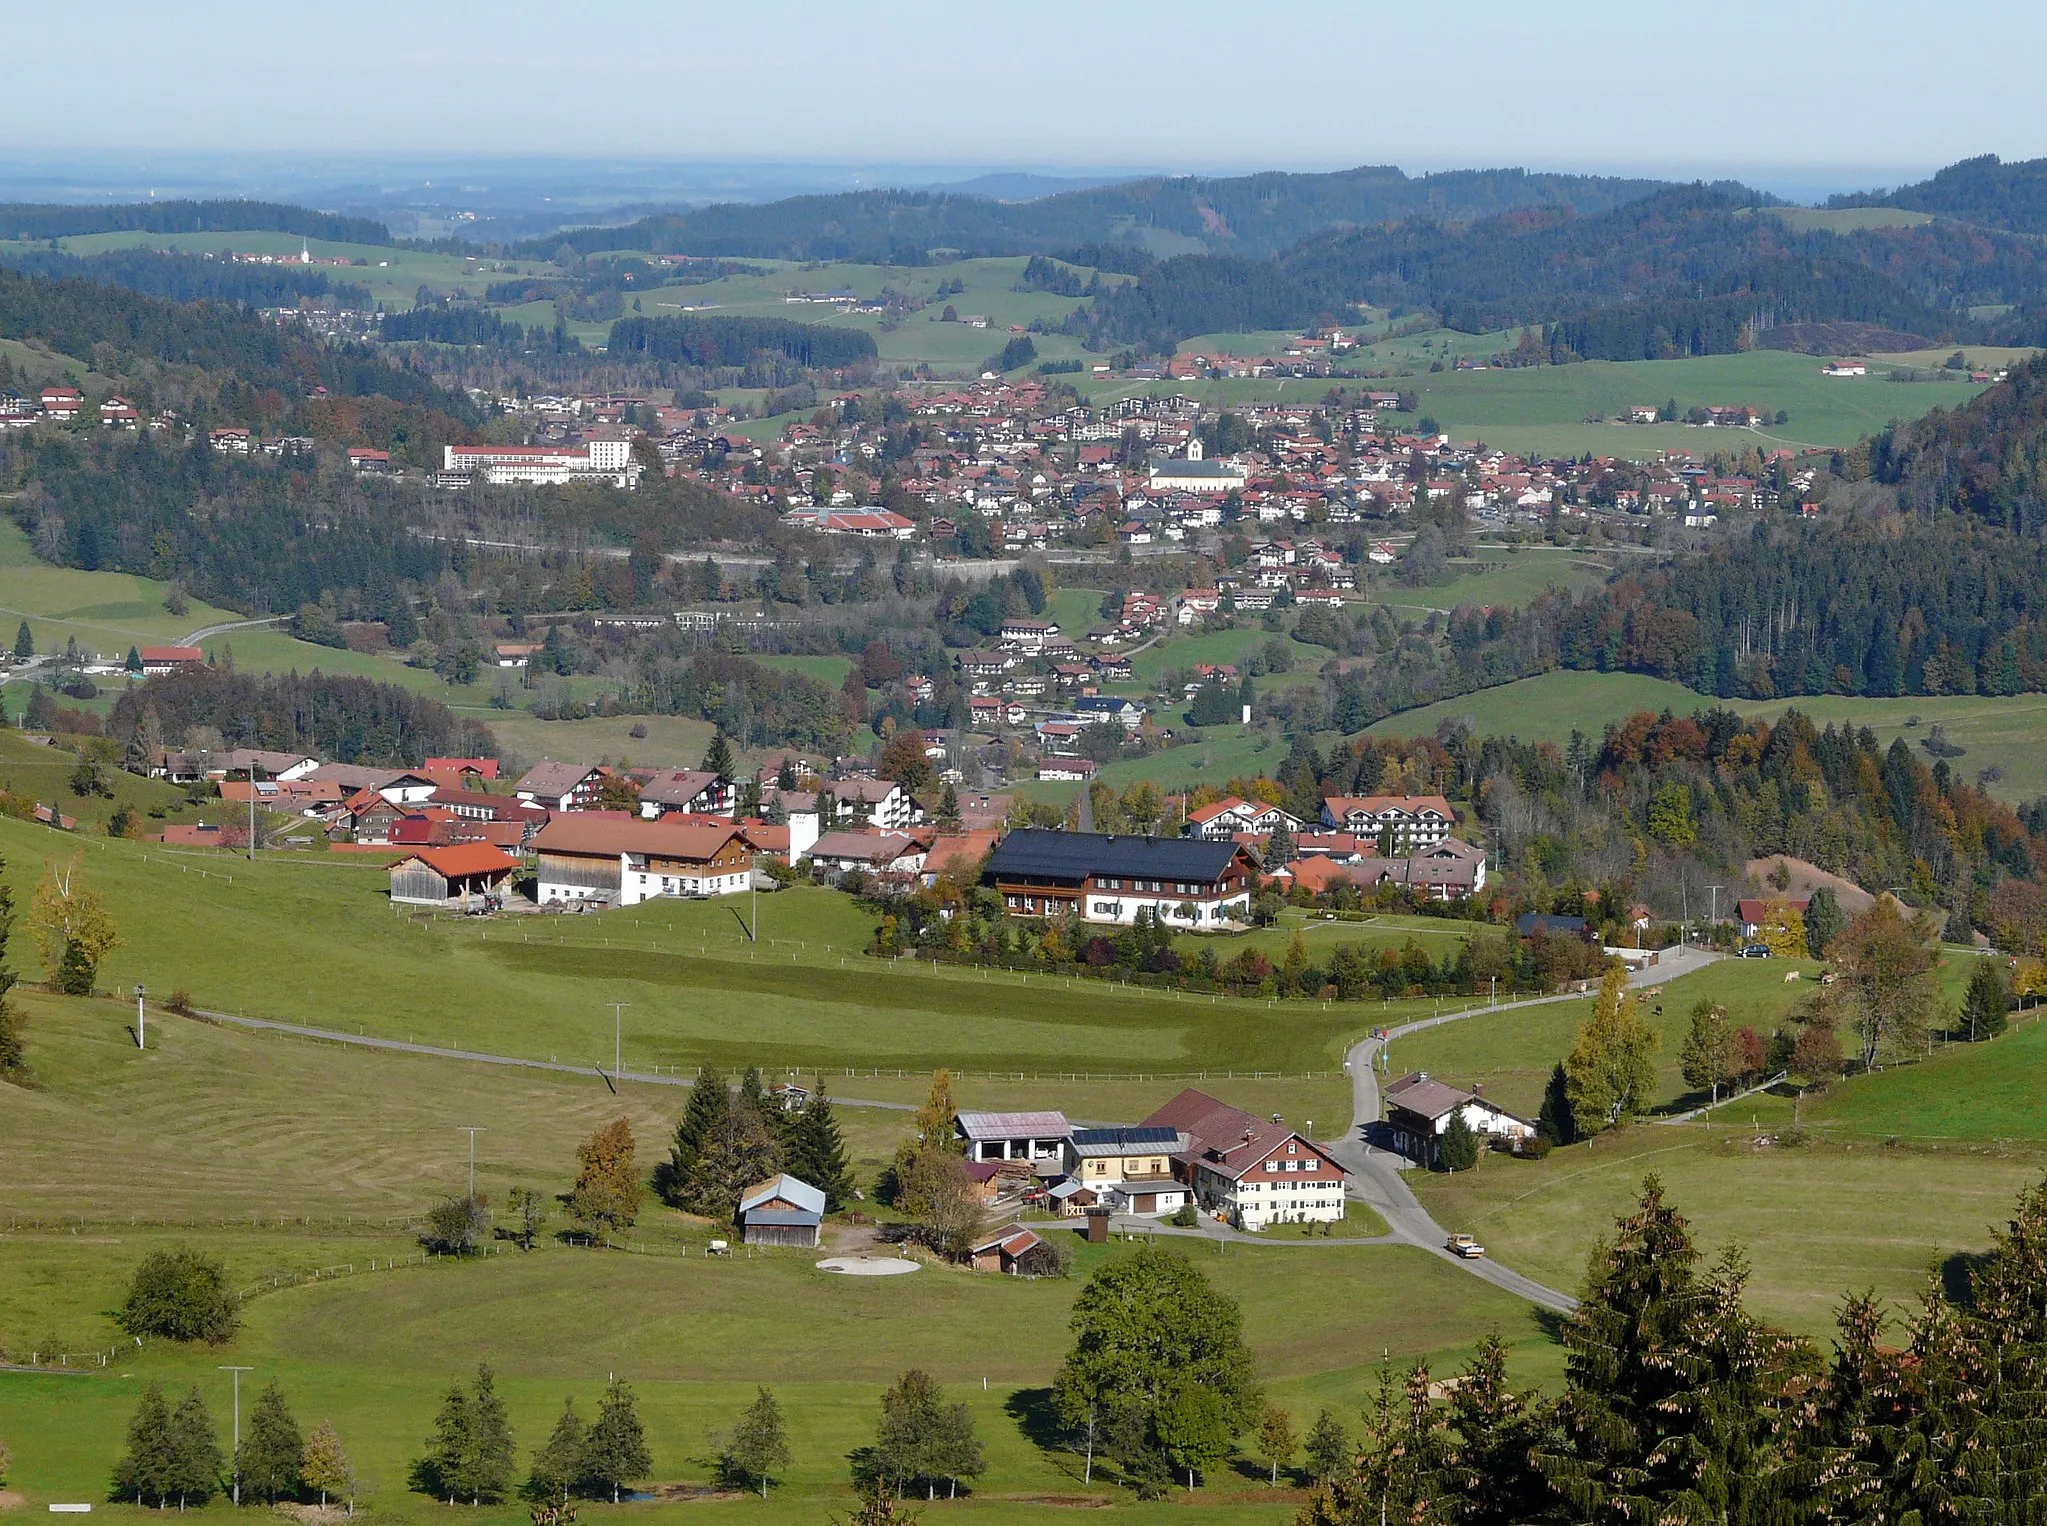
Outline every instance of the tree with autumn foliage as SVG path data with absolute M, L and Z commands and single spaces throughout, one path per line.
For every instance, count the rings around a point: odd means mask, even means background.
M 635 1163 L 635 1141 L 629 1119 L 621 1116 L 598 1130 L 578 1148 L 579 1175 L 564 1204 L 573 1219 L 593 1233 L 615 1231 L 635 1224 L 644 1196 L 644 1186 Z

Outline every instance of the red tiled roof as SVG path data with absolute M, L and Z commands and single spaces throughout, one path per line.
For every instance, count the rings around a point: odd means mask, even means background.
M 393 869 L 415 859 L 427 865 L 446 879 L 478 874 L 516 871 L 519 863 L 488 843 L 474 842 L 442 846 L 426 846 L 417 848 L 393 865 Z

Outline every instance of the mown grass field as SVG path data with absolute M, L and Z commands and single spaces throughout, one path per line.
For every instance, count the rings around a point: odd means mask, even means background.
M 1607 562 L 1570 551 L 1550 549 L 1491 550 L 1475 558 L 1450 560 L 1446 566 L 1453 576 L 1443 584 L 1409 587 L 1379 573 L 1372 578 L 1371 601 L 1405 612 L 1454 609 L 1464 605 L 1517 607 L 1529 603 L 1541 592 L 1554 589 L 1576 593 L 1602 585 L 1614 570 Z
M 798 890 L 760 897 L 761 942 L 746 941 L 746 900 L 648 905 L 600 915 L 423 921 L 393 915 L 381 867 L 310 853 L 247 863 L 217 854 L 169 854 L 159 846 L 58 836 L 40 828 L 0 821 L 0 849 L 19 905 L 26 905 L 45 863 L 85 854 L 83 873 L 105 896 L 124 936 L 101 970 L 103 987 L 185 988 L 201 1006 L 425 1042 L 595 1065 L 611 1061 L 610 1001 L 625 1000 L 625 1059 L 632 1068 L 707 1064 L 928 1070 L 935 1065 L 1029 1075 L 1078 1073 L 1123 1077 L 1242 1071 L 1334 1071 L 1345 1043 L 1369 1022 L 1355 1005 L 1304 1003 L 1284 1015 L 1244 1002 L 1147 992 L 1105 983 L 875 960 L 862 953 L 878 920 L 874 911 L 832 891 Z
M 2016 802 L 2047 792 L 2047 754 L 2038 743 L 2047 725 L 2047 695 L 1869 698 L 1845 696 L 1800 696 L 1767 700 L 1722 700 L 1644 675 L 1557 671 L 1398 714 L 1374 724 L 1366 734 L 1399 737 L 1430 735 L 1445 721 L 1467 720 L 1478 735 L 1514 735 L 1525 741 L 1565 742 L 1574 728 L 1596 741 L 1606 727 L 1640 711 L 1686 714 L 1720 705 L 1771 720 L 1794 708 L 1821 725 L 1850 723 L 1873 730 L 1881 748 L 1900 736 L 1916 747 L 1936 722 L 1944 725 L 1949 741 L 1965 750 L 1949 764 L 1960 777 L 1973 779 L 1984 767 L 1998 768 L 2003 776 L 1988 783 L 1991 793 Z
M 1041 1514 L 1050 1495 L 1151 1518 L 1111 1485 L 1081 1486 L 1078 1460 L 1037 1444 L 1041 1396 L 1061 1357 L 1075 1281 L 1018 1281 L 929 1265 L 910 1278 L 841 1280 L 814 1270 L 812 1253 L 762 1252 L 720 1261 L 700 1254 L 714 1227 L 651 1205 L 621 1251 L 577 1250 L 547 1237 L 533 1254 L 372 1270 L 369 1263 L 414 1253 L 402 1220 L 466 1182 L 465 1142 L 451 1122 L 480 1123 L 477 1187 L 498 1201 L 511 1184 L 565 1189 L 577 1140 L 620 1111 L 634 1118 L 643 1169 L 657 1159 L 684 1093 L 629 1083 L 614 1097 L 600 1081 L 385 1054 L 162 1017 L 145 1052 L 131 1047 L 118 1003 L 29 997 L 30 1055 L 40 1086 L 0 1108 L 0 1144 L 20 1167 L 0 1184 L 0 1351 L 109 1350 L 122 1342 L 109 1317 L 133 1264 L 154 1245 L 195 1244 L 224 1259 L 238 1288 L 329 1267 L 353 1273 L 264 1291 L 247 1303 L 243 1332 L 222 1348 L 132 1347 L 86 1377 L 0 1373 L 0 1429 L 17 1456 L 11 1482 L 32 1500 L 99 1498 L 142 1381 L 203 1385 L 224 1423 L 220 1363 L 241 1363 L 283 1383 L 303 1423 L 336 1421 L 379 1518 L 424 1519 L 435 1508 L 403 1487 L 441 1392 L 483 1359 L 496 1366 L 525 1460 L 569 1392 L 589 1411 L 608 1372 L 629 1378 L 642 1400 L 658 1483 L 709 1484 L 712 1431 L 728 1423 L 765 1381 L 788 1410 L 797 1461 L 773 1497 L 631 1507 L 741 1511 L 760 1521 L 813 1520 L 847 1502 L 845 1454 L 869 1435 L 877 1392 L 907 1366 L 924 1366 L 973 1407 L 990 1466 L 971 1499 L 940 1508 L 1000 1522 Z M 1527 1307 L 1421 1252 L 1312 1244 L 1187 1249 L 1242 1306 L 1261 1377 L 1303 1430 L 1322 1404 L 1356 1415 L 1385 1356 L 1453 1364 L 1490 1327 L 1517 1345 L 1523 1373 L 1553 1377 L 1556 1354 Z M 1260 1489 L 1246 1469 L 1221 1469 L 1179 1505 L 1220 1521 L 1289 1520 L 1299 1496 Z M 908 1125 L 908 1115 L 842 1107 L 839 1115 L 862 1162 L 878 1162 Z M 1081 1247 L 1080 1274 L 1126 1249 Z M 482 1513 L 495 1523 L 519 1518 L 511 1506 Z M 1379 1229 L 1362 1213 L 1350 1232 Z
M 1824 358 L 1773 351 L 1661 361 L 1589 362 L 1553 367 L 1426 370 L 1435 359 L 1486 358 L 1513 344 L 1518 334 L 1460 335 L 1433 333 L 1409 337 L 1357 352 L 1354 364 L 1391 367 L 1395 374 L 1384 385 L 1417 394 L 1417 412 L 1395 416 L 1403 427 L 1412 428 L 1426 415 L 1454 438 L 1549 456 L 1587 453 L 1647 460 L 1672 450 L 1698 454 L 1849 445 L 1893 420 L 1917 418 L 1936 407 L 1955 407 L 1982 389 L 1966 380 L 1888 383 L 1879 369 L 1866 378 L 1829 378 L 1820 373 Z M 1332 385 L 1327 378 L 1247 378 L 1226 380 L 1096 384 L 1083 388 L 1096 402 L 1137 394 L 1166 396 L 1185 393 L 1215 407 L 1260 402 L 1315 403 Z M 1633 404 L 1660 404 L 1675 399 L 1681 414 L 1694 406 L 1745 405 L 1789 414 L 1787 424 L 1750 431 L 1695 427 L 1682 424 L 1620 425 L 1586 420 L 1612 418 Z

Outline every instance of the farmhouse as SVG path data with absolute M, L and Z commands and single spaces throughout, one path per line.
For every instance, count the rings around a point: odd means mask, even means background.
M 738 1214 L 744 1244 L 753 1245 L 816 1248 L 827 1197 L 822 1190 L 784 1172 L 748 1190 L 741 1198 Z
M 1145 910 L 1163 920 L 1215 925 L 1246 916 L 1258 866 L 1247 850 L 1234 842 L 1105 835 L 1029 828 L 1012 832 L 992 852 L 981 882 L 1000 893 L 1008 913 L 1030 917 L 1072 911 L 1085 922 L 1132 925 Z
M 704 897 L 742 892 L 751 886 L 752 847 L 737 825 L 712 826 L 649 822 L 620 813 L 584 811 L 555 816 L 532 840 L 538 859 L 538 900 L 542 904 L 597 900 L 626 906 L 661 897 Z
M 924 867 L 928 844 L 906 834 L 871 831 L 832 831 L 823 833 L 812 843 L 806 856 L 816 865 L 830 872 L 841 873 L 852 872 L 915 874 Z
M 427 801 L 438 787 L 431 777 L 410 771 L 327 762 L 300 777 L 305 782 L 336 785 L 353 795 L 367 792 L 378 795 L 395 805 L 415 805 Z
M 1221 1216 L 1240 1229 L 1255 1232 L 1275 1223 L 1340 1221 L 1344 1216 L 1345 1180 L 1341 1167 L 1318 1147 L 1278 1119 L 1263 1120 L 1190 1087 L 1146 1119 L 1146 1125 L 1176 1129 L 1189 1141 L 1176 1158 L 1176 1168 L 1202 1210 Z
M 1535 1134 L 1534 1125 L 1511 1114 L 1484 1098 L 1479 1089 L 1466 1092 L 1433 1079 L 1425 1072 L 1415 1072 L 1387 1085 L 1385 1093 L 1388 1131 L 1394 1148 L 1424 1166 L 1435 1163 L 1441 1140 L 1452 1116 L 1461 1111 L 1465 1123 L 1474 1133 L 1516 1145 Z
M 1743 898 L 1737 901 L 1736 909 L 1742 940 L 1753 941 L 1784 931 L 1790 912 L 1802 916 L 1810 906 L 1809 898 L 1785 898 L 1774 900 Z
M 639 798 L 642 817 L 652 820 L 672 813 L 731 816 L 737 800 L 737 790 L 733 783 L 712 771 L 662 770 L 652 774 L 641 783 Z
M 518 869 L 518 862 L 488 843 L 465 843 L 443 847 L 420 847 L 390 868 L 390 899 L 395 903 L 468 909 L 499 891 Z
M 587 809 L 593 804 L 603 785 L 604 777 L 601 770 L 587 765 L 543 761 L 534 765 L 514 786 L 514 793 L 520 800 L 560 811 Z
M 145 675 L 152 676 L 169 673 L 191 667 L 203 666 L 205 662 L 204 652 L 200 648 L 189 646 L 140 647 L 138 654 Z
M 1135 1216 L 1177 1213 L 1187 1200 L 1186 1185 L 1174 1176 L 1173 1158 L 1187 1147 L 1187 1137 L 1168 1125 L 1076 1129 L 1063 1144 L 1067 1175 L 1095 1194 L 1096 1201 Z

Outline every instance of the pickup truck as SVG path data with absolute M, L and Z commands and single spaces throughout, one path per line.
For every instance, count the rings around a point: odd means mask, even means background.
M 1485 1248 L 1470 1234 L 1451 1234 L 1446 1243 L 1446 1249 L 1452 1254 L 1462 1259 L 1478 1259 L 1485 1255 Z

